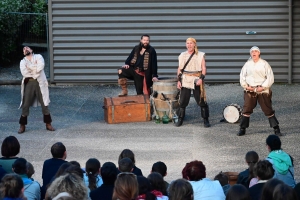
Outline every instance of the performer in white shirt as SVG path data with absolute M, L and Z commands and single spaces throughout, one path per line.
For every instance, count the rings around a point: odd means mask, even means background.
M 43 57 L 39 54 L 34 54 L 32 49 L 26 45 L 23 49 L 23 53 L 25 57 L 21 60 L 20 65 L 20 70 L 23 77 L 21 87 L 21 101 L 20 108 L 22 108 L 22 114 L 19 121 L 20 125 L 20 128 L 18 132 L 20 134 L 25 132 L 25 125 L 27 125 L 27 117 L 29 114 L 29 107 L 32 106 L 37 107 L 39 104 L 42 108 L 42 112 L 44 116 L 44 123 L 46 123 L 46 129 L 50 131 L 55 131 L 51 124 L 52 121 L 48 107 L 50 101 L 49 97 L 48 82 L 46 76 L 44 72 L 44 65 L 45 65 Z
M 211 126 L 209 122 L 209 109 L 208 104 L 206 100 L 206 96 L 204 80 L 206 73 L 205 53 L 198 51 L 196 40 L 193 38 L 187 38 L 186 45 L 187 51 L 181 53 L 178 58 L 179 64 L 177 72 L 178 78 L 177 87 L 180 91 L 180 96 L 179 100 L 180 108 L 178 114 L 178 121 L 174 125 L 178 127 L 182 125 L 185 114 L 185 110 L 189 103 L 190 98 L 192 90 L 196 102 L 201 109 L 201 115 L 203 119 L 204 125 L 206 128 Z
M 243 115 L 240 124 L 240 129 L 237 135 L 240 136 L 245 135 L 246 130 L 249 126 L 249 122 L 250 116 L 253 112 L 253 110 L 256 106 L 258 101 L 260 105 L 262 110 L 269 120 L 270 126 L 274 129 L 274 133 L 279 136 L 282 135 L 279 128 L 279 123 L 275 116 L 275 112 L 272 107 L 272 94 L 271 87 L 274 82 L 274 77 L 272 69 L 268 62 L 260 58 L 260 50 L 257 46 L 253 46 L 250 50 L 251 57 L 244 65 L 241 71 L 240 76 L 240 83 L 244 90 L 244 98 Z

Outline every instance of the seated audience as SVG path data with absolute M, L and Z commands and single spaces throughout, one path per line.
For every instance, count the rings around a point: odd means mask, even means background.
M 132 172 L 133 170 L 133 166 L 134 166 L 132 161 L 130 160 L 132 159 L 125 157 L 127 158 L 124 158 L 118 161 L 119 168 L 118 166 L 119 173 L 120 172 Z
M 55 179 L 51 184 L 47 190 L 47 196 L 46 200 L 49 200 L 58 199 L 58 196 L 62 195 L 62 192 L 65 197 L 70 197 L 74 199 L 83 200 L 87 200 L 89 199 L 88 194 L 88 189 L 85 185 L 82 178 L 81 178 L 75 174 L 69 173 L 66 174 L 61 176 Z
M 98 159 L 94 158 L 90 158 L 86 163 L 85 169 L 85 173 L 83 175 L 84 181 L 86 185 L 89 189 L 89 192 L 99 187 L 103 184 L 102 177 L 101 179 L 100 173 L 101 165 Z
M 240 184 L 235 184 L 237 185 L 233 185 L 229 190 L 226 197 L 226 200 L 251 200 L 249 193 L 248 188 L 247 189 L 244 185 Z
M 296 192 L 299 200 L 300 200 L 300 183 L 297 183 L 295 187 L 294 188 L 294 189 Z
M 270 153 L 266 159 L 271 162 L 275 171 L 274 178 L 281 180 L 286 184 L 294 188 L 296 184 L 295 181 L 294 177 L 294 173 L 293 160 L 291 156 L 281 149 L 281 142 L 280 138 L 276 135 L 269 135 L 266 140 L 267 148 Z
M 133 164 L 133 168 L 132 173 L 136 174 L 138 176 L 143 176 L 141 169 L 140 169 L 134 165 L 136 164 L 135 157 L 134 153 L 129 149 L 125 149 L 120 153 L 119 157 L 118 161 L 119 161 L 124 158 L 130 158 Z
M 218 180 L 220 183 L 223 189 L 225 195 L 226 197 L 227 193 L 231 186 L 230 187 L 228 176 L 225 174 L 221 172 L 219 174 L 215 176 L 214 180 Z
M 152 167 L 151 173 L 153 172 L 157 172 L 161 174 L 164 178 L 167 174 L 167 167 L 164 162 L 159 161 L 155 163 L 154 163 Z M 169 186 L 169 183 L 168 182 L 164 180 L 166 190 Z
M 252 200 L 260 200 L 261 194 L 262 194 L 262 190 L 266 182 L 274 176 L 274 170 L 271 163 L 269 161 L 265 160 L 261 161 L 259 161 L 255 164 L 254 168 L 254 172 L 258 179 L 258 183 L 249 188 L 249 192 Z
M 196 160 L 186 164 L 182 171 L 182 177 L 189 181 L 192 186 L 194 194 L 194 199 L 217 200 L 224 200 L 225 196 L 221 185 L 218 181 L 213 181 L 207 178 L 206 177 L 206 169 L 203 163 L 200 161 Z
M 152 193 L 156 196 L 157 200 L 166 200 L 169 198 L 165 195 L 167 195 L 167 193 L 165 185 L 163 178 L 161 174 L 156 172 L 152 172 L 152 173 L 148 175 L 147 179 L 149 180 L 151 187 L 151 193 Z
M 40 200 L 40 184 L 36 181 L 34 181 L 27 176 L 27 163 L 26 159 L 22 158 L 18 158 L 12 165 L 13 171 L 21 177 L 24 185 L 24 196 L 27 197 L 28 200 Z
M 123 173 L 119 173 L 115 182 L 114 187 L 113 195 L 112 200 L 133 200 L 137 198 L 138 194 L 138 184 L 137 179 L 135 174 L 126 172 L 121 172 Z
M 114 186 L 114 183 L 117 177 L 118 171 L 115 164 L 111 162 L 105 162 L 101 168 L 101 174 L 103 182 L 103 184 L 99 187 L 96 189 L 91 191 L 90 194 L 90 198 L 93 200 L 111 200 L 112 198 Z
M 273 179 L 268 180 L 265 184 L 262 190 L 262 192 L 260 200 L 273 200 L 273 193 L 276 186 L 280 184 L 285 184 L 282 181 L 275 178 L 271 178 Z
M 1 195 L 3 198 L 3 200 L 27 200 L 23 193 L 23 182 L 20 176 L 16 174 L 10 173 L 11 174 L 6 174 L 2 179 L 0 183 L 0 191 Z
M 15 157 L 19 154 L 20 150 L 20 144 L 16 137 L 14 136 L 7 136 L 3 141 L 1 147 L 1 153 L 3 157 L 0 158 L 0 164 L 4 170 L 8 173 L 12 173 L 12 165 L 18 157 Z
M 61 165 L 52 179 L 50 183 L 52 183 L 54 180 L 60 176 L 65 174 L 65 170 L 69 167 L 73 165 L 69 162 L 66 162 Z
M 70 164 L 77 166 L 81 168 L 81 166 L 79 162 L 74 160 L 73 161 L 69 161 Z
M 28 178 L 32 180 L 34 180 L 32 177 L 32 176 L 35 172 L 33 165 L 29 162 L 27 161 L 26 165 L 27 169 L 27 173 L 26 173 Z
M 298 200 L 298 197 L 296 193 L 293 189 L 293 188 L 289 186 L 286 184 L 280 184 L 276 186 L 273 193 L 273 200 Z
M 4 174 L 8 174 L 7 173 L 2 167 L 1 165 L 0 167 L 0 180 L 6 175 Z
M 192 200 L 194 199 L 193 194 L 193 190 L 192 186 L 187 180 L 183 179 L 178 179 L 174 181 L 170 184 L 170 185 L 168 189 L 169 199 L 170 200 Z
M 143 176 L 137 176 L 138 186 L 140 188 L 138 188 L 139 193 L 137 198 L 135 199 L 138 200 L 156 200 L 156 196 L 152 193 L 151 192 L 151 185 L 149 180 Z
M 67 162 L 65 160 L 67 156 L 66 148 L 63 143 L 60 142 L 54 143 L 51 148 L 51 153 L 53 158 L 46 160 L 43 165 L 42 172 L 43 185 L 41 189 L 41 198 L 43 199 L 45 196 L 46 191 L 49 183 L 50 183 L 52 179 L 55 175 L 57 171 L 62 164 Z
M 84 173 L 81 168 L 76 165 L 70 165 L 67 169 L 66 167 L 64 174 L 70 173 L 68 174 L 74 174 L 78 176 L 82 179 L 84 178 L 84 174 L 83 176 Z
M 254 165 L 258 162 L 259 158 L 258 154 L 254 151 L 248 151 L 245 156 L 245 160 L 249 168 L 239 173 L 237 181 L 237 184 L 241 184 L 248 188 L 250 183 L 250 181 L 252 178 L 256 178 L 254 176 L 253 169 Z

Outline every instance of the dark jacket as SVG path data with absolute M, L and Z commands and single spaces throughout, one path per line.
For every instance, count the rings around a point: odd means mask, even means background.
M 157 72 L 157 55 L 155 50 L 152 46 L 148 45 L 150 46 L 145 50 L 145 52 L 149 52 L 150 56 L 149 57 L 149 64 L 148 68 L 145 72 L 146 81 L 147 85 L 147 87 L 151 87 L 153 83 L 152 80 L 153 77 L 158 77 Z M 125 64 L 130 66 L 131 67 L 135 67 L 131 65 L 131 61 L 134 56 L 135 52 L 139 50 L 139 45 L 135 46 L 125 62 Z
M 259 200 L 261 199 L 261 195 L 263 187 L 265 183 L 258 183 L 249 188 L 249 192 L 250 194 L 251 200 Z
M 91 191 L 90 194 L 90 198 L 93 200 L 111 200 L 112 198 L 113 193 L 114 185 L 109 185 L 103 184 L 98 188 L 96 189 Z
M 250 188 L 249 187 L 250 180 L 248 180 L 249 176 L 249 169 L 246 169 L 246 170 L 239 173 L 237 181 L 237 184 L 241 184 L 245 186 L 246 188 Z
M 58 170 L 63 163 L 67 162 L 67 161 L 60 159 L 54 158 L 52 158 L 45 161 L 44 162 L 42 172 L 43 185 L 41 189 L 41 198 L 43 198 L 45 197 L 45 193 L 47 189 L 48 185 L 51 181 L 52 179 L 55 175 Z

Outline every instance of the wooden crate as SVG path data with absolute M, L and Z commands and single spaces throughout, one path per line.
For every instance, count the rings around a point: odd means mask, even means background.
M 104 117 L 106 122 L 110 124 L 122 123 L 131 122 L 141 122 L 150 121 L 150 114 L 151 116 L 150 109 L 150 104 L 149 97 L 144 95 L 134 95 L 136 96 L 114 97 L 105 97 L 104 100 Z

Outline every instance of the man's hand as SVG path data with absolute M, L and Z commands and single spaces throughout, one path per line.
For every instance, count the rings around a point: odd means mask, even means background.
M 245 90 L 254 91 L 255 88 L 249 86 L 245 88 L 247 89 Z
M 127 69 L 131 66 L 128 65 L 124 65 L 121 67 Z
M 203 79 L 199 79 L 196 83 L 197 86 L 201 85 L 203 83 L 202 80 Z
M 153 77 L 152 80 L 154 82 L 158 81 L 158 78 L 157 77 Z
M 256 92 L 261 92 L 265 89 L 263 87 L 259 86 L 256 88 Z
M 177 84 L 177 88 L 180 89 L 181 89 L 182 85 L 180 81 L 178 81 Z

